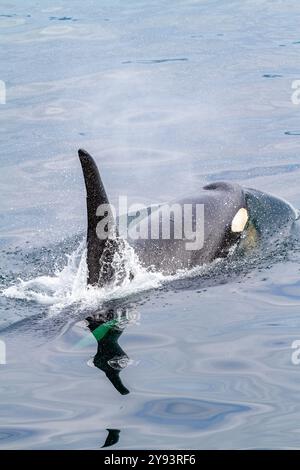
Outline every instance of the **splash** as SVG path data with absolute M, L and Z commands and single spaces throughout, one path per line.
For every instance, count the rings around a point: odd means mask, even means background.
M 168 282 L 181 279 L 194 277 L 209 273 L 216 268 L 222 260 L 218 259 L 208 265 L 198 266 L 188 270 L 179 270 L 175 275 L 165 275 L 158 271 L 142 266 L 133 248 L 125 240 L 122 252 L 117 252 L 113 260 L 114 270 L 117 274 L 113 283 L 103 287 L 87 285 L 86 243 L 83 239 L 71 254 L 66 254 L 66 261 L 64 267 L 55 269 L 53 274 L 40 276 L 27 280 L 19 278 L 10 286 L 2 288 L 0 295 L 8 298 L 33 302 L 49 307 L 49 312 L 54 314 L 72 305 L 76 305 L 76 309 L 95 309 L 107 301 L 124 298 L 145 291 L 157 288 Z
M 91 286 L 87 285 L 87 275 L 86 252 L 85 242 L 83 240 L 76 249 L 70 255 L 66 255 L 66 265 L 61 269 L 56 269 L 53 275 L 43 275 L 29 280 L 25 280 L 18 278 L 14 284 L 1 290 L 1 295 L 10 298 L 32 301 L 49 307 L 51 312 L 55 312 L 63 309 L 73 304 L 77 304 L 79 309 L 94 308 L 106 301 L 129 296 L 140 291 L 156 288 L 169 278 L 158 272 L 154 272 L 142 267 L 133 249 L 126 242 L 122 255 L 116 255 L 114 262 L 117 271 L 119 265 L 125 272 L 125 276 L 121 283 L 117 276 L 116 282 L 104 287 Z M 134 273 L 134 279 L 131 280 L 130 273 Z

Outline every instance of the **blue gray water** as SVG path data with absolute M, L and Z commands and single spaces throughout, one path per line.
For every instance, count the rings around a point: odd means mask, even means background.
M 286 240 L 267 257 L 208 269 L 171 282 L 141 272 L 136 285 L 112 292 L 87 292 L 83 285 L 84 267 L 79 266 L 86 220 L 84 188 L 76 151 L 83 146 L 96 158 L 113 203 L 119 194 L 127 194 L 130 202 L 157 203 L 189 194 L 207 182 L 225 179 L 274 193 L 300 207 L 299 180 L 300 107 L 292 103 L 292 82 L 300 78 L 300 4 L 294 0 L 198 0 L 62 1 L 0 0 L 0 79 L 6 83 L 6 104 L 0 104 L 1 165 L 0 178 L 0 326 L 0 340 L 6 342 L 6 364 L 0 364 L 0 447 L 12 449 L 98 449 L 104 444 L 110 428 L 120 437 L 111 449 L 163 448 L 179 449 L 276 448 L 300 448 L 300 365 L 292 364 L 292 343 L 300 338 L 300 259 L 299 240 Z M 120 332 L 119 344 L 130 360 L 119 375 L 130 394 L 120 395 L 102 371 L 92 364 L 98 344 L 87 328 L 85 319 L 106 309 L 126 311 L 131 319 Z

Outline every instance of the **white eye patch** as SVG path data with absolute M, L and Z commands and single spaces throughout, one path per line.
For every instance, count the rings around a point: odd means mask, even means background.
M 243 231 L 245 227 L 248 220 L 248 212 L 245 208 L 241 208 L 236 214 L 233 219 L 231 225 L 231 231 L 235 233 L 239 233 Z

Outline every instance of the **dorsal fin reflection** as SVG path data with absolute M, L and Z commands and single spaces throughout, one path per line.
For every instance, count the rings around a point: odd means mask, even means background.
M 129 391 L 124 385 L 120 377 L 120 372 L 128 365 L 129 359 L 128 355 L 123 350 L 118 343 L 118 341 L 127 323 L 128 323 L 127 308 L 110 308 L 103 312 L 92 315 L 86 318 L 88 327 L 97 341 L 97 352 L 93 359 L 93 364 L 99 369 L 103 371 L 112 384 L 120 394 L 125 395 L 129 393 Z

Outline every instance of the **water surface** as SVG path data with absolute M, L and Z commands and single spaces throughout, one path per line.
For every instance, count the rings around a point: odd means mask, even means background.
M 0 339 L 6 342 L 7 365 L 0 365 L 0 447 L 12 449 L 100 449 L 110 434 L 111 449 L 299 448 L 300 388 L 300 366 L 293 365 L 291 344 L 300 338 L 299 239 L 286 240 L 269 256 L 237 266 L 231 263 L 198 271 L 191 276 L 167 282 L 161 276 L 140 272 L 136 284 L 111 292 L 87 292 L 84 286 L 84 265 L 79 266 L 86 221 L 84 187 L 76 150 L 84 146 L 96 158 L 112 202 L 121 194 L 127 194 L 130 202 L 156 203 L 187 195 L 207 182 L 225 179 L 280 195 L 300 208 L 299 123 L 300 107 L 292 104 L 292 81 L 300 78 L 299 61 L 300 46 L 299 27 L 300 4 L 290 0 L 236 1 L 213 0 L 115 1 L 34 2 L 27 0 L 0 3 L 0 79 L 7 83 L 7 104 L 0 106 L 1 165 L 0 180 L 0 246 L 1 254 Z M 122 322 L 109 328 L 105 351 L 98 355 L 94 327 L 103 335 L 102 319 L 91 316 L 105 312 Z M 105 376 L 101 356 L 110 361 L 110 370 L 117 371 L 128 393 Z

